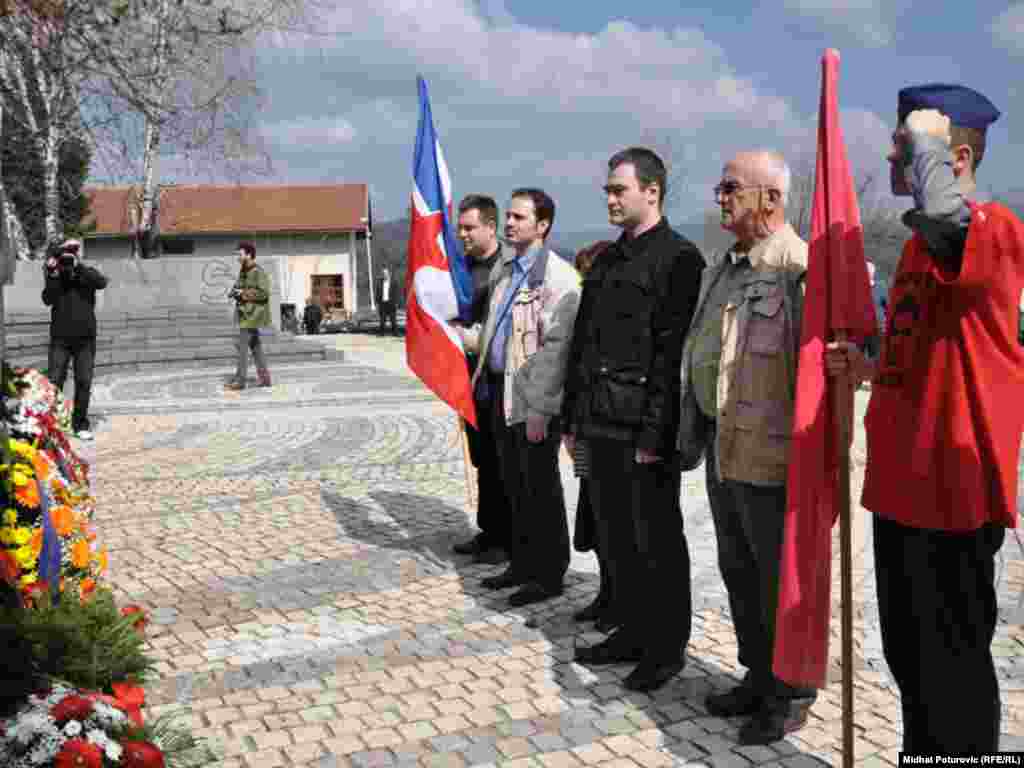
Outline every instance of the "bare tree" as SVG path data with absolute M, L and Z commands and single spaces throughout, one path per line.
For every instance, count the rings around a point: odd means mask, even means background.
M 101 27 L 82 37 L 81 44 L 94 44 L 99 52 L 90 61 L 90 76 L 85 83 L 93 114 L 107 119 L 97 120 L 93 137 L 108 170 L 137 182 L 130 216 L 136 232 L 139 256 L 153 256 L 158 235 L 160 192 L 160 161 L 169 151 L 183 162 L 218 168 L 237 178 L 248 173 L 264 173 L 270 170 L 269 159 L 252 127 L 264 100 L 245 54 L 263 34 L 278 28 L 291 28 L 310 19 L 314 0 L 123 0 L 116 10 L 116 24 Z M 115 34 L 120 44 L 111 46 Z

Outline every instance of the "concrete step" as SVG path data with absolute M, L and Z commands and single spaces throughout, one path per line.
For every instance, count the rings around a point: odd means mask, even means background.
M 130 330 L 112 333 L 107 329 L 100 329 L 97 338 L 97 346 L 101 348 L 109 346 L 132 345 L 150 345 L 201 344 L 214 340 L 225 342 L 232 341 L 238 336 L 238 329 L 233 327 L 203 327 L 180 329 L 164 329 Z M 49 344 L 49 329 L 43 332 L 35 331 L 31 333 L 8 333 L 7 339 L 8 348 L 13 349 Z M 265 340 L 275 340 L 294 337 L 294 334 L 277 332 L 272 329 L 267 329 L 261 334 Z
M 215 340 L 209 343 L 185 345 L 157 345 L 98 347 L 96 356 L 95 369 L 97 374 L 116 371 L 158 369 L 162 367 L 181 368 L 215 366 L 230 366 L 235 364 L 237 352 L 233 344 Z M 316 343 L 292 339 L 263 341 L 263 351 L 271 368 L 275 363 L 338 361 L 345 359 L 343 353 Z M 9 359 L 12 364 L 42 369 L 47 366 L 48 344 L 9 350 Z

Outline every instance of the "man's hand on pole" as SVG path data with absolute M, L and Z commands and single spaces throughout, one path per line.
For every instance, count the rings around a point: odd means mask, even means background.
M 857 345 L 847 340 L 827 343 L 825 357 L 825 367 L 828 374 L 833 377 L 847 375 L 851 376 L 856 384 L 872 379 L 874 375 L 874 364 L 865 357 L 863 353 Z
M 547 436 L 548 417 L 546 415 L 537 413 L 529 413 L 527 416 L 526 429 L 528 442 L 537 443 L 543 442 Z

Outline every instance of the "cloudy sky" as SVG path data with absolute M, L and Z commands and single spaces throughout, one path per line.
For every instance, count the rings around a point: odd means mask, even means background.
M 773 145 L 794 159 L 813 158 L 820 82 L 820 55 L 827 46 L 841 50 L 840 99 L 847 142 L 856 173 L 888 174 L 884 159 L 900 86 L 924 82 L 962 82 L 985 92 L 1006 114 L 990 131 L 990 153 L 981 178 L 993 193 L 1024 187 L 1024 83 L 1024 2 L 924 0 L 718 0 L 693 7 L 679 0 L 645 0 L 629 3 L 595 0 L 339 0 L 319 20 L 314 34 L 278 36 L 259 53 L 259 75 L 270 99 L 260 125 L 280 183 L 369 182 L 377 219 L 402 217 L 409 205 L 411 159 L 417 116 L 415 77 L 421 72 L 429 84 L 436 127 L 448 159 L 456 197 L 471 192 L 489 192 L 503 202 L 514 186 L 535 185 L 548 189 L 558 204 L 556 230 L 571 232 L 605 225 L 601 185 L 608 156 L 618 148 L 646 140 L 667 148 L 684 176 L 673 218 L 687 218 L 707 208 L 723 162 L 739 148 Z

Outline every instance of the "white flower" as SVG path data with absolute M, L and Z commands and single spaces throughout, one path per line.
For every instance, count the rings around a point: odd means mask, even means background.
M 71 720 L 65 724 L 63 731 L 65 735 L 72 738 L 80 735 L 83 729 L 81 723 L 75 720 Z
M 95 716 L 99 723 L 105 726 L 120 725 L 126 722 L 127 718 L 125 714 L 119 710 L 104 702 L 95 702 L 93 711 Z
M 104 732 L 98 729 L 93 729 L 88 732 L 86 738 L 88 742 L 97 746 L 105 750 L 112 742 Z
M 121 746 L 116 742 L 110 741 L 104 750 L 107 758 L 113 762 L 117 762 L 120 760 L 123 750 Z

